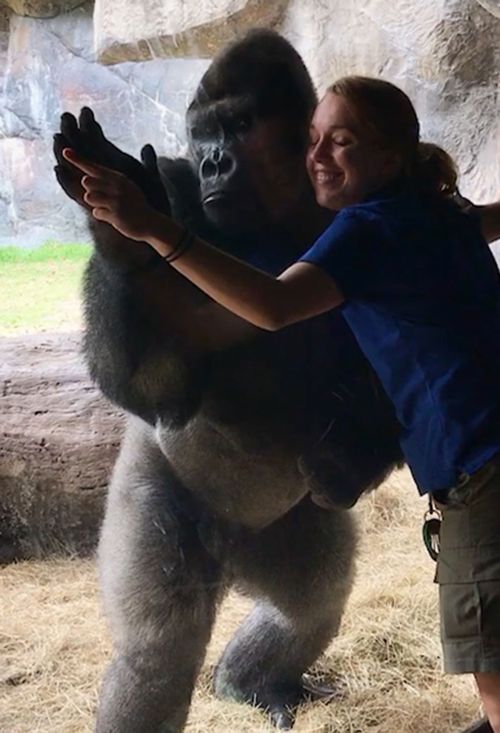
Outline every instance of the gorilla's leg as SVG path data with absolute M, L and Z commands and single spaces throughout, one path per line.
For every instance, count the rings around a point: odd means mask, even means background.
M 203 660 L 213 621 L 220 588 L 219 570 L 203 548 L 198 538 L 196 523 L 190 516 L 190 510 L 168 469 L 168 464 L 154 442 L 152 429 L 135 418 L 130 424 L 113 477 L 99 549 L 100 570 L 105 609 L 113 637 L 115 652 L 103 682 L 96 727 L 97 733 L 176 733 L 183 730 L 194 683 Z
M 347 512 L 326 512 L 306 499 L 283 518 L 263 531 L 250 537 L 234 551 L 234 573 L 238 580 L 242 578 L 245 590 L 260 599 L 228 645 L 216 669 L 215 688 L 218 695 L 256 704 L 269 710 L 275 724 L 284 730 L 293 726 L 293 709 L 305 695 L 301 676 L 317 658 L 336 634 L 352 583 L 355 540 L 353 521 Z

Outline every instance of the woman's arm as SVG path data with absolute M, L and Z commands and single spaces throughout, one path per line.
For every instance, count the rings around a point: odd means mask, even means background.
M 481 229 L 483 236 L 488 243 L 500 239 L 500 201 L 493 202 L 485 205 L 476 205 L 458 192 L 455 196 L 455 201 L 460 208 L 467 213 L 472 212 L 479 216 Z
M 333 279 L 319 268 L 311 264 L 299 262 L 293 265 L 276 278 L 252 267 L 220 251 L 194 236 L 189 247 L 172 265 L 215 301 L 242 318 L 263 329 L 275 330 L 330 310 L 343 302 L 343 297 Z M 130 239 L 147 242 L 163 257 L 170 255 L 184 234 L 185 229 L 164 215 L 150 208 L 139 189 L 123 175 L 86 161 L 70 150 L 64 150 L 65 157 L 85 174 L 82 183 L 86 191 L 85 200 L 96 219 L 107 222 Z
M 500 239 L 500 201 L 484 205 L 475 206 L 475 207 L 479 214 L 481 223 L 481 229 L 486 241 L 490 243 L 496 240 Z

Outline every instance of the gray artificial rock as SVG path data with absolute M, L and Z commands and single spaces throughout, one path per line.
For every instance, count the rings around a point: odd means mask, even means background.
M 83 4 L 87 1 L 85 0 L 3 0 L 2 4 L 10 9 L 15 13 L 19 15 L 40 18 L 49 18 L 57 16 L 61 13 L 70 11 Z
M 92 29 L 92 4 L 50 20 L 41 20 L 11 16 L 10 35 L 0 30 L 0 245 L 36 246 L 49 239 L 64 241 L 89 241 L 85 216 L 60 190 L 53 173 L 52 136 L 59 126 L 60 115 L 65 109 L 77 114 L 82 106 L 91 105 L 110 138 L 129 152 L 137 156 L 142 145 L 149 141 L 165 154 L 179 155 L 185 143 L 184 117 L 189 98 L 206 66 L 207 61 L 161 60 L 135 64 L 130 63 L 107 67 L 95 62 Z
M 94 17 L 96 48 L 99 60 L 105 63 L 115 63 L 125 61 L 141 61 L 156 57 L 211 58 L 222 47 L 255 26 L 277 27 L 283 19 L 289 0 L 202 0 L 196 2 L 186 0 L 96 0 Z
M 500 79 L 500 22 L 492 13 L 500 0 L 423 0 L 417 6 L 410 0 L 394 3 L 387 0 L 328 0 L 288 0 L 270 4 L 249 0 L 220 0 L 195 3 L 179 0 L 98 0 L 95 8 L 97 45 L 104 56 L 106 37 L 119 55 L 118 46 L 148 46 L 144 56 L 172 54 L 206 55 L 251 24 L 274 25 L 290 39 L 302 55 L 321 92 L 336 77 L 353 72 L 384 76 L 403 87 L 415 101 L 425 137 L 445 146 L 456 159 L 462 172 L 462 192 L 480 203 L 500 196 L 500 98 L 497 91 Z M 77 112 L 83 104 L 92 105 L 110 138 L 136 156 L 142 144 L 150 142 L 166 155 L 177 155 L 184 150 L 184 113 L 189 99 L 208 62 L 197 59 L 154 59 L 148 62 L 122 63 L 109 67 L 96 64 L 93 47 L 92 2 L 75 11 L 45 21 L 12 16 L 10 38 L 0 22 L 0 244 L 36 245 L 47 239 L 88 240 L 84 218 L 59 190 L 52 175 L 51 137 L 63 109 Z

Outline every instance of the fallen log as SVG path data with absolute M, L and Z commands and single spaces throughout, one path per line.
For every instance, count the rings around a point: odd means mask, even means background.
M 103 398 L 91 383 L 80 352 L 80 332 L 67 333 L 46 333 L 0 338 L 0 432 L 0 562 L 59 554 L 87 554 L 95 548 L 104 506 L 107 482 L 119 447 L 124 424 L 124 415 Z

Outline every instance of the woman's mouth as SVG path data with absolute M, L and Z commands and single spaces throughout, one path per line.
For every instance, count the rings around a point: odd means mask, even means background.
M 317 171 L 314 175 L 315 182 L 321 185 L 330 185 L 339 183 L 342 177 L 342 173 L 338 173 L 323 171 Z

